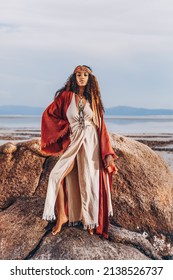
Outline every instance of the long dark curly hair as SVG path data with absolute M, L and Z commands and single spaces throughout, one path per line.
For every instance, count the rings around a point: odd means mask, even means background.
M 101 97 L 99 86 L 96 78 L 94 75 L 89 73 L 88 82 L 84 90 L 84 95 L 86 99 L 87 100 L 88 100 L 92 109 L 92 94 L 98 107 L 98 109 L 100 113 L 104 112 L 104 108 L 103 103 Z M 56 91 L 54 98 L 55 99 L 56 99 L 58 95 L 65 91 L 71 91 L 77 94 L 79 93 L 79 86 L 77 85 L 76 78 L 76 73 L 74 73 L 70 75 L 65 84 L 63 87 Z M 87 67 L 92 73 L 92 69 L 89 66 L 83 65 L 81 66 Z

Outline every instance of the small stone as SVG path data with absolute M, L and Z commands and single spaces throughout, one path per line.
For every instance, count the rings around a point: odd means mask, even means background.
M 14 144 L 9 142 L 9 143 L 4 144 L 1 148 L 1 151 L 6 154 L 10 154 L 14 153 L 17 149 L 16 145 L 14 145 Z

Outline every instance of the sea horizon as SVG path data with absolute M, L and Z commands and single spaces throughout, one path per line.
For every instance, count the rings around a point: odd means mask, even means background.
M 173 115 L 160 115 L 128 116 L 106 115 L 104 115 L 105 122 L 107 127 L 108 131 L 116 133 L 126 134 L 131 133 L 173 133 Z M 41 124 L 41 115 L 0 115 L 0 130 L 11 130 L 22 129 L 26 131 L 27 129 L 34 130 L 40 130 Z
M 119 119 L 124 118 L 122 119 L 127 118 L 135 118 L 133 119 L 138 118 L 166 118 L 170 119 L 169 118 L 173 119 L 173 114 L 168 115 L 166 114 L 167 115 L 160 114 L 162 115 L 157 114 L 157 115 L 152 114 L 146 115 L 116 115 L 104 114 L 104 118 L 118 118 L 116 119 L 121 118 Z M 15 118 L 22 117 L 24 118 L 27 117 L 25 118 L 32 117 L 30 118 L 35 117 L 40 117 L 41 119 L 42 115 L 41 114 L 29 115 L 31 114 L 26 115 L 28 114 L 0 114 L 0 118 L 10 118 L 17 117 Z

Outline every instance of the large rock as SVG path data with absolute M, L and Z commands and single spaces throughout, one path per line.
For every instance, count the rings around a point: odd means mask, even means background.
M 50 235 L 51 227 L 47 225 L 47 222 L 41 219 L 44 200 L 36 197 L 25 199 L 24 199 L 25 198 L 19 199 L 12 205 L 0 213 L 0 238 L 1 242 L 0 259 L 80 259 L 151 259 L 149 258 L 159 259 L 159 257 L 152 245 L 141 235 L 111 226 L 110 231 L 111 240 L 102 239 L 97 235 L 92 236 L 90 235 L 80 227 L 70 228 L 66 225 L 57 236 Z M 134 248 L 138 246 L 140 250 Z M 136 244 L 134 239 L 135 234 Z
M 147 146 L 131 139 L 113 134 L 111 136 L 112 143 L 119 157 L 116 163 L 118 170 L 118 174 L 113 177 L 113 186 L 112 197 L 114 213 L 112 221 L 115 225 L 120 225 L 125 228 L 134 231 L 144 231 L 151 235 L 156 234 L 162 234 L 170 238 L 173 233 L 173 174 L 168 166 L 162 158 Z
M 26 143 L 20 143 L 16 145 L 9 143 L 5 144 L 0 147 L 0 208 L 5 208 L 9 206 L 13 202 L 14 202 L 17 197 L 26 196 L 32 196 L 35 192 L 38 187 L 43 166 L 45 159 L 46 158 L 41 156 L 37 152 L 39 142 L 35 141 L 31 141 Z
M 140 260 L 138 259 L 146 260 L 150 258 L 145 255 L 135 248 L 129 245 L 125 245 L 120 243 L 116 243 L 116 240 L 111 241 L 100 239 L 99 236 L 94 235 L 92 236 L 82 229 L 75 227 L 77 228 L 64 228 L 59 234 L 55 236 L 49 235 L 45 238 L 39 249 L 31 259 L 37 260 L 40 259 L 47 259 L 70 260 L 107 260 L 122 259 L 120 260 L 129 259 L 133 259 Z
M 0 213 L 0 259 L 22 259 L 26 258 L 29 253 L 37 246 L 43 236 L 45 232 L 45 227 L 48 223 L 41 219 L 44 200 L 39 198 L 30 198 L 26 199 L 22 198 L 17 200 L 16 202 L 5 210 Z
M 72 243 L 74 248 L 81 247 L 85 249 L 85 253 L 80 252 L 79 258 L 84 258 L 84 254 L 89 258 L 96 259 L 98 258 L 103 259 L 141 259 L 150 258 L 157 259 L 158 257 L 152 245 L 140 237 L 143 234 L 148 238 L 162 256 L 173 254 L 172 242 L 173 226 L 173 175 L 166 163 L 158 155 L 145 145 L 124 137 L 113 134 L 111 136 L 113 146 L 119 156 L 116 162 L 118 169 L 118 174 L 113 176 L 113 182 L 112 199 L 114 211 L 114 215 L 111 221 L 114 226 L 110 231 L 111 241 L 102 240 L 97 236 L 91 237 L 84 231 L 79 228 L 64 228 L 61 234 L 55 237 L 46 234 L 44 228 L 47 223 L 41 220 L 43 209 L 43 203 L 45 198 L 49 173 L 58 159 L 55 157 L 46 157 L 40 151 L 39 141 L 30 141 L 26 143 L 23 142 L 16 145 L 8 143 L 0 147 L 0 208 L 4 209 L 0 213 L 0 223 L 1 231 L 0 235 L 1 245 L 1 258 L 8 259 L 26 259 L 28 255 L 34 259 L 48 258 L 65 259 L 73 259 L 77 258 L 72 247 L 68 253 L 68 248 Z M 95 247 L 91 253 L 90 244 Z M 60 251 L 57 252 L 53 251 L 54 246 Z M 117 227 L 114 225 L 122 226 L 121 230 Z M 145 251 L 145 256 L 140 253 Z M 139 248 L 141 252 L 135 249 Z

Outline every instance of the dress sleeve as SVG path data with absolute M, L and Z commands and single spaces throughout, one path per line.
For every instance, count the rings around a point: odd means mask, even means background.
M 69 141 L 68 137 L 70 133 L 69 128 L 69 123 L 64 112 L 64 100 L 63 95 L 65 94 L 62 93 L 49 105 L 43 113 L 42 117 L 41 132 L 41 149 L 43 153 L 45 153 L 55 155 L 61 154 L 62 150 L 63 152 L 64 145 L 66 146 Z

